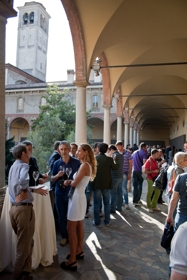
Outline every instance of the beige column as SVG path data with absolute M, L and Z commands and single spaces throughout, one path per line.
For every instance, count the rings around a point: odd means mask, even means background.
M 110 111 L 111 105 L 103 105 L 104 111 L 104 124 L 103 139 L 104 143 L 110 144 L 111 143 L 110 128 Z
M 1 158 L 0 163 L 0 188 L 3 187 L 4 187 L 5 181 L 5 32 L 6 20 L 4 17 L 0 16 L 0 130 L 1 132 L 0 149 Z
M 117 116 L 117 141 L 122 141 L 122 116 Z
M 134 129 L 134 133 L 133 140 L 133 144 L 136 144 L 137 142 L 137 132 L 135 127 Z
M 136 142 L 139 147 L 139 131 L 137 129 L 137 136 L 136 134 L 137 138 L 136 136 Z
M 77 86 L 76 97 L 76 118 L 75 137 L 75 141 L 78 145 L 82 143 L 87 143 L 87 127 L 86 108 L 86 88 L 88 84 L 86 81 L 75 81 L 75 85 Z
M 134 127 L 130 126 L 130 147 L 134 146 L 133 145 L 133 128 Z
M 129 123 L 126 123 L 125 121 L 124 126 L 124 148 L 126 148 L 126 147 L 129 143 L 128 144 L 129 132 L 128 134 L 129 130 L 128 132 L 129 128 Z

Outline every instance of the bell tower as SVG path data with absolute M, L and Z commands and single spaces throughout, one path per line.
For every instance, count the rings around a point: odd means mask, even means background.
M 30 74 L 45 82 L 46 80 L 47 55 L 48 43 L 48 39 L 49 23 L 50 15 L 46 11 L 45 7 L 39 2 L 31 1 L 33 2 L 26 2 L 24 6 L 18 8 L 19 12 L 18 27 L 17 54 L 16 61 L 16 66 L 21 69 Z

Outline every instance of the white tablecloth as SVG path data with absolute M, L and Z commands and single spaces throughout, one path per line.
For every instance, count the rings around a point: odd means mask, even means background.
M 53 262 L 53 256 L 57 254 L 56 237 L 54 218 L 53 214 L 49 195 L 42 196 L 33 192 L 34 200 L 33 206 L 35 213 L 36 218 L 35 222 L 34 245 L 32 257 L 32 268 L 35 269 L 41 264 L 44 266 L 50 266 Z M 10 270 L 14 267 L 16 255 L 16 246 L 17 238 L 15 234 L 12 229 L 9 216 L 9 210 L 11 206 L 8 190 L 7 188 L 1 217 L 0 222 L 0 271 L 6 269 Z

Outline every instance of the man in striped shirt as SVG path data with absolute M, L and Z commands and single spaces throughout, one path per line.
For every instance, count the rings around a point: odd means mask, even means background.
M 130 179 L 132 171 L 132 158 L 131 153 L 127 150 L 124 149 L 123 142 L 119 141 L 116 144 L 117 150 L 118 148 L 119 153 L 123 154 L 124 159 L 123 166 L 123 174 L 122 191 L 124 199 L 125 207 L 128 210 L 130 210 L 129 205 L 128 199 L 127 182 Z

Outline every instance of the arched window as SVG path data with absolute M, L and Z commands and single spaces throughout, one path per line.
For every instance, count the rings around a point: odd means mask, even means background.
M 97 109 L 99 104 L 98 103 L 98 95 L 93 95 L 92 98 L 92 107 L 93 109 Z
M 17 101 L 17 110 L 18 112 L 22 112 L 24 108 L 24 99 L 21 97 L 19 97 Z
M 28 23 L 28 13 L 25 13 L 23 16 L 23 23 L 26 24 Z
M 44 17 L 43 22 L 43 29 L 46 30 L 46 19 Z
M 46 104 L 46 98 L 45 97 L 41 97 L 40 105 L 43 106 L 47 105 Z
M 42 29 L 43 25 L 43 18 L 41 13 L 40 18 L 40 26 Z
M 34 22 L 34 12 L 31 12 L 30 15 L 30 23 L 33 24 Z

